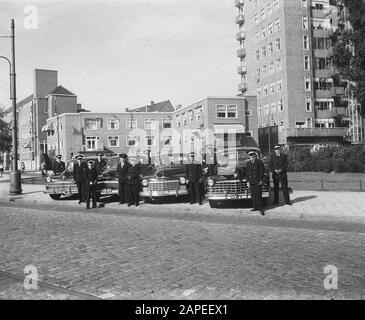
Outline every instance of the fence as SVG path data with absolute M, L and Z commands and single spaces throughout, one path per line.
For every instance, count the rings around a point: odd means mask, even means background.
M 359 191 L 361 192 L 365 191 L 365 179 L 347 180 L 328 180 L 324 179 L 310 180 L 289 180 L 289 186 L 294 190 L 322 191 Z

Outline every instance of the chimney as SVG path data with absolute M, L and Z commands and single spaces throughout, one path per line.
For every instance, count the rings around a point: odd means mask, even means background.
M 182 106 L 183 105 L 180 104 L 176 105 L 176 110 L 180 109 Z
M 154 105 L 154 101 L 151 101 L 150 104 L 152 107 Z
M 129 110 L 129 108 L 127 106 L 125 109 L 125 112 L 128 112 Z

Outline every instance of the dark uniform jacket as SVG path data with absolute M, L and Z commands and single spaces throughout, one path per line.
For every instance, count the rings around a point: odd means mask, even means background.
M 203 175 L 202 170 L 202 165 L 197 163 L 191 163 L 186 166 L 186 179 L 188 179 L 190 183 L 191 182 L 199 182 L 200 178 L 201 180 Z
M 127 174 L 128 170 L 131 165 L 130 163 L 126 162 L 123 167 L 122 167 L 120 162 L 119 161 L 117 168 L 118 182 L 121 183 L 127 183 Z
M 55 175 L 60 175 L 64 170 L 65 172 L 65 162 L 61 161 L 62 162 L 58 162 L 56 161 L 54 165 L 54 169 L 53 170 Z
M 140 181 L 141 167 L 140 163 L 136 163 L 138 164 L 132 165 L 130 163 L 127 173 L 127 184 L 136 184 L 136 185 L 140 184 Z
M 264 165 L 262 161 L 256 158 L 254 162 L 250 161 L 248 161 L 247 166 L 247 178 L 249 183 L 253 185 L 257 185 L 260 181 L 263 181 L 264 177 L 264 172 L 265 170 Z
M 275 154 L 270 157 L 270 162 L 269 164 L 270 170 L 273 174 L 273 179 L 277 179 L 286 178 L 287 176 L 287 172 L 288 162 L 287 155 L 283 153 L 281 153 L 280 156 L 276 156 Z M 274 172 L 276 171 L 275 170 L 281 169 L 281 173 L 278 174 Z
M 78 164 L 78 162 L 75 162 L 73 168 L 73 179 L 77 182 L 84 182 L 85 178 L 84 171 L 86 166 L 85 163 L 81 162 L 81 165 Z
M 98 178 L 98 173 L 96 168 L 94 167 L 90 169 L 89 167 L 86 167 L 84 171 L 84 180 L 88 185 L 91 181 L 92 183 L 93 184 L 97 184 Z
M 96 169 L 99 175 L 102 175 L 104 170 L 105 170 L 106 165 L 106 161 L 105 159 L 101 159 L 100 163 L 98 159 L 96 159 L 94 165 L 94 166 Z

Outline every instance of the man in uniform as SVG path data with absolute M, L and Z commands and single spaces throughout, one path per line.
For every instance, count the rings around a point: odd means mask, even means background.
M 103 159 L 103 153 L 100 152 L 96 154 L 98 158 L 97 159 L 94 164 L 94 166 L 96 169 L 98 173 L 98 175 L 102 175 L 104 170 L 106 166 L 106 161 L 107 160 Z
M 87 166 L 84 171 L 85 179 L 85 185 L 86 204 L 86 208 L 89 209 L 90 207 L 90 197 L 92 200 L 92 208 L 96 208 L 97 200 L 97 189 L 98 173 L 96 168 L 95 168 L 93 160 L 88 160 L 87 165 Z
M 117 168 L 118 180 L 118 186 L 119 202 L 120 204 L 129 203 L 128 199 L 127 188 L 127 175 L 128 169 L 130 165 L 128 162 L 128 156 L 123 153 L 119 155 L 120 159 L 120 163 L 119 161 Z
M 262 205 L 262 188 L 264 176 L 264 169 L 265 171 L 264 165 L 262 161 L 258 159 L 258 156 L 255 150 L 250 150 L 248 153 L 250 159 L 247 164 L 247 179 L 250 185 L 253 208 L 251 211 L 260 211 L 261 215 L 265 215 Z
M 270 172 L 272 172 L 272 177 L 274 184 L 274 200 L 272 204 L 274 205 L 278 204 L 279 200 L 279 182 L 280 182 L 284 198 L 286 204 L 291 205 L 291 202 L 289 196 L 288 183 L 287 178 L 287 174 L 288 162 L 287 155 L 282 152 L 280 145 L 275 145 L 274 150 L 275 154 L 271 155 L 269 164 Z
M 85 164 L 82 161 L 83 156 L 79 154 L 79 155 L 76 156 L 77 161 L 74 163 L 73 170 L 73 181 L 76 183 L 78 191 L 79 197 L 79 205 L 80 203 L 85 201 L 85 191 L 84 186 L 85 176 L 84 172 L 85 168 Z
M 57 155 L 56 158 L 56 163 L 55 161 L 53 172 L 54 170 L 54 175 L 59 175 L 63 172 L 65 171 L 65 162 L 61 161 L 62 155 Z
M 141 166 L 139 160 L 138 162 L 136 158 L 130 158 L 129 163 L 130 161 L 130 165 L 127 172 L 127 190 L 129 203 L 128 201 L 128 207 L 129 207 L 134 204 L 137 206 L 135 207 L 139 206 L 139 194 L 141 186 L 140 178 L 141 172 Z
M 200 205 L 202 205 L 202 185 L 201 187 L 203 177 L 202 166 L 201 164 L 195 162 L 195 154 L 191 152 L 190 156 L 190 160 L 191 160 L 190 164 L 186 164 L 186 178 L 188 181 L 188 185 L 190 189 L 190 204 L 194 204 L 197 199 Z

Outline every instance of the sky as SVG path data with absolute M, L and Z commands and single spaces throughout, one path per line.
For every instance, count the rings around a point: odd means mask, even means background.
M 58 70 L 58 83 L 76 94 L 83 107 L 94 112 L 120 112 L 127 108 L 139 107 L 151 103 L 169 99 L 174 106 L 181 104 L 185 106 L 203 99 L 208 96 L 236 96 L 239 77 L 236 72 L 239 61 L 235 54 L 239 44 L 235 38 L 238 28 L 235 22 L 236 10 L 233 0 L 57 0 L 0 0 L 0 36 L 10 35 L 10 22 L 14 17 L 16 26 L 16 58 L 17 92 L 18 101 L 32 93 L 32 75 L 34 68 Z M 0 105 L 9 106 L 9 67 L 4 59 L 0 59 Z M 10 38 L 0 38 L 0 55 L 10 57 Z

